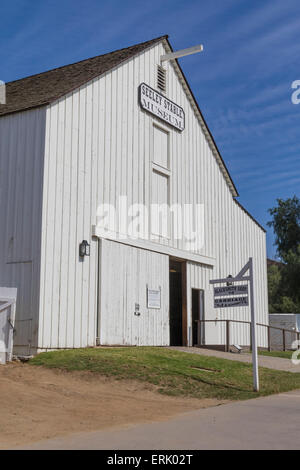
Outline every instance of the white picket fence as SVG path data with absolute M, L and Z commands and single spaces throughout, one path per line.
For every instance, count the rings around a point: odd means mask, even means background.
M 4 288 L 0 287 L 0 365 L 12 360 L 13 350 L 13 336 L 14 330 L 15 316 L 17 293 L 17 288 Z

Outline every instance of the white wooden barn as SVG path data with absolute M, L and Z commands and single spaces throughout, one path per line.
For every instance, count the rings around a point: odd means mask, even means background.
M 172 51 L 167 35 L 147 42 L 6 84 L 6 104 L 0 106 L 0 287 L 18 287 L 16 318 L 15 353 L 32 354 L 44 350 L 106 345 L 193 345 L 196 340 L 195 319 L 250 319 L 249 307 L 214 309 L 210 279 L 237 274 L 251 255 L 254 261 L 256 313 L 258 323 L 268 324 L 265 231 L 237 201 L 238 193 L 179 64 L 175 59 L 161 63 L 161 56 Z M 135 237 L 127 226 L 106 230 L 98 211 L 105 203 L 118 209 L 121 196 L 129 205 L 139 204 L 149 210 L 151 205 L 159 204 L 200 207 L 202 224 L 195 229 L 197 243 L 189 245 L 180 235 L 179 221 L 168 211 L 157 226 L 145 221 L 145 236 Z M 202 332 L 202 342 L 208 345 L 225 344 L 225 325 L 213 322 L 206 325 Z M 249 344 L 249 327 L 242 324 L 232 324 L 232 343 Z M 90 246 L 90 256 L 79 257 L 79 246 L 84 239 Z M 183 225 L 189 234 L 193 232 L 195 217 L 184 217 Z M 258 340 L 259 346 L 267 346 L 266 332 L 261 328 Z M 159 232 L 165 221 L 166 230 Z

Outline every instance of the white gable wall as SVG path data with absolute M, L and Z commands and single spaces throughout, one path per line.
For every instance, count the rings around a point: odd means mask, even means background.
M 29 354 L 32 348 L 36 348 L 38 340 L 38 323 L 39 301 L 41 225 L 43 171 L 44 153 L 46 109 L 44 108 L 0 117 L 0 263 L 0 287 L 18 287 L 17 300 L 14 345 L 15 351 L 22 354 Z
M 205 214 L 205 231 L 204 246 L 197 252 L 215 260 L 215 268 L 189 266 L 188 304 L 190 316 L 190 287 L 205 287 L 211 294 L 208 279 L 238 272 L 251 254 L 254 258 L 254 267 L 257 273 L 256 290 L 260 291 L 257 306 L 259 311 L 258 322 L 267 323 L 266 271 L 265 234 L 233 200 L 232 194 L 200 126 L 198 120 L 172 64 L 168 64 L 167 82 L 167 97 L 184 108 L 186 119 L 186 129 L 181 134 L 141 110 L 138 104 L 138 87 L 142 81 L 156 89 L 156 68 L 160 56 L 165 50 L 161 43 L 49 106 L 47 110 L 43 210 L 42 255 L 39 344 L 40 348 L 81 347 L 95 344 L 97 317 L 97 273 L 98 243 L 92 236 L 92 227 L 96 222 L 96 208 L 102 202 L 115 204 L 120 195 L 127 195 L 129 204 L 140 203 L 149 207 L 151 200 L 151 186 L 154 122 L 170 132 L 170 203 L 203 203 Z M 213 311 L 211 302 L 207 301 L 207 316 L 221 318 L 225 315 L 247 318 L 244 309 Z M 91 257 L 80 261 L 78 255 L 79 243 L 86 238 L 91 244 Z M 181 241 L 174 240 L 171 235 L 169 240 L 159 240 L 161 244 L 180 249 L 185 248 Z M 204 281 L 200 281 L 202 269 Z
M 253 257 L 254 272 L 255 276 L 254 283 L 257 323 L 268 324 L 267 272 L 266 265 L 266 253 L 265 234 L 235 202 L 231 207 L 232 215 L 228 209 L 220 214 L 221 222 L 225 228 L 218 238 L 217 264 L 214 269 L 206 266 L 188 262 L 187 267 L 187 280 L 189 288 L 205 289 L 205 320 L 228 319 L 250 322 L 251 318 L 249 307 L 218 309 L 213 309 L 213 287 L 209 283 L 210 279 L 226 277 L 230 274 L 235 276 L 247 262 L 250 256 Z M 225 323 L 217 323 L 213 322 L 205 325 L 207 344 L 226 344 L 226 339 Z M 248 324 L 231 323 L 230 330 L 231 344 L 249 345 L 250 339 L 250 328 Z M 257 327 L 258 345 L 262 347 L 267 347 L 267 328 Z M 191 327 L 191 295 L 188 296 L 189 327 Z
M 101 275 L 100 302 L 101 316 L 99 332 L 101 345 L 115 344 L 120 345 L 153 346 L 168 346 L 170 342 L 169 317 L 169 260 L 168 256 L 106 240 L 101 240 L 101 253 L 100 257 L 101 267 Z M 156 309 L 148 308 L 147 299 L 147 284 L 150 289 L 161 290 L 161 306 Z M 138 309 L 135 308 L 138 303 Z

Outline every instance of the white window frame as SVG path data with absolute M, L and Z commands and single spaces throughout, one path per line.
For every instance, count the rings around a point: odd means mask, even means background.
M 167 204 L 170 208 L 171 192 L 171 175 L 170 164 L 171 166 L 170 157 L 171 154 L 170 149 L 170 144 L 171 138 L 170 129 L 154 120 L 152 121 L 151 144 L 151 174 L 150 197 L 150 204 L 153 200 L 153 174 L 154 172 L 158 173 L 167 178 L 168 189 L 167 190 Z M 154 161 L 154 130 L 155 128 L 160 130 L 164 132 L 168 135 L 168 144 L 167 167 L 163 166 L 159 164 Z M 150 227 L 151 237 L 158 241 L 165 242 L 163 241 L 169 242 L 172 236 L 171 231 L 171 216 L 169 213 L 168 222 L 168 235 L 167 237 L 159 235 L 153 232 L 152 233 L 152 228 L 151 217 L 150 220 Z

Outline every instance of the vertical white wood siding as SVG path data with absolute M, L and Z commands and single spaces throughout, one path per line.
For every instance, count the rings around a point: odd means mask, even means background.
M 100 343 L 106 345 L 113 344 L 146 346 L 169 345 L 169 257 L 164 255 L 120 244 L 112 241 L 102 240 L 101 244 L 100 305 Z M 147 284 L 150 289 L 161 289 L 161 309 L 147 309 Z M 139 304 L 140 315 L 135 315 L 135 303 Z
M 18 287 L 16 315 L 16 334 L 14 340 L 14 350 L 20 353 L 27 354 L 37 346 L 39 303 L 40 257 L 43 171 L 46 109 L 40 109 L 14 114 L 0 118 L 0 287 Z
M 135 203 L 145 204 L 149 208 L 151 193 L 154 123 L 162 125 L 157 119 L 141 110 L 138 103 L 138 87 L 142 81 L 156 89 L 156 73 L 160 58 L 165 51 L 162 42 L 49 106 L 47 110 L 43 210 L 41 291 L 39 341 L 40 348 L 81 347 L 95 344 L 97 317 L 97 241 L 92 239 L 92 227 L 96 222 L 96 209 L 101 202 L 116 205 L 119 196 L 127 195 L 129 205 Z M 188 298 L 190 303 L 190 288 L 202 284 L 201 276 L 205 277 L 205 287 L 210 277 L 218 277 L 237 272 L 251 254 L 254 258 L 257 271 L 256 280 L 258 319 L 264 323 L 268 322 L 266 291 L 265 246 L 265 234 L 234 201 L 229 187 L 199 123 L 198 119 L 173 65 L 167 64 L 167 97 L 185 109 L 186 129 L 181 133 L 170 127 L 164 126 L 169 133 L 170 157 L 170 204 L 204 203 L 205 245 L 198 250 L 199 254 L 215 258 L 216 265 L 213 271 L 207 267 L 189 265 Z M 91 241 L 91 257 L 80 261 L 78 255 L 78 245 L 84 239 Z M 156 242 L 180 249 L 185 249 L 182 240 L 175 240 L 171 237 Z M 244 309 L 211 313 L 221 318 L 225 315 L 246 316 Z M 110 285 L 108 294 L 114 296 L 114 285 Z M 222 339 L 221 330 L 218 334 L 218 341 Z
M 240 307 L 221 309 L 213 309 L 213 286 L 209 285 L 209 280 L 231 275 L 235 276 L 247 262 L 251 255 L 253 260 L 255 278 L 254 282 L 257 323 L 268 324 L 267 274 L 266 265 L 266 257 L 265 234 L 238 205 L 234 203 L 233 210 L 233 218 L 226 220 L 226 214 L 220 214 L 220 223 L 224 224 L 230 235 L 228 238 L 220 236 L 218 250 L 216 254 L 217 263 L 214 269 L 194 263 L 187 263 L 188 307 L 189 326 L 191 326 L 191 288 L 205 289 L 205 319 L 209 320 L 216 319 L 228 319 L 246 321 L 251 321 L 250 307 Z M 213 323 L 205 324 L 205 334 L 206 344 L 225 344 L 226 340 L 225 323 Z M 231 344 L 250 345 L 250 330 L 248 325 L 231 323 L 230 330 Z M 258 346 L 267 347 L 267 328 L 258 327 Z

